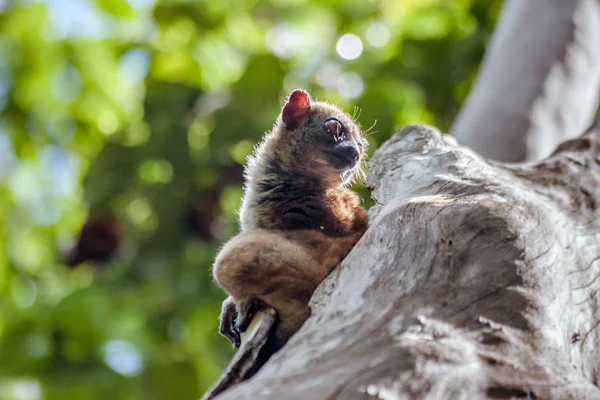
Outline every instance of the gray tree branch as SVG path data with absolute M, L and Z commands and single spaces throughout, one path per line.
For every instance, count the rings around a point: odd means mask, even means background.
M 552 156 L 540 162 L 510 165 L 486 160 L 430 127 L 410 126 L 395 135 L 373 155 L 368 181 L 378 205 L 371 209 L 371 228 L 339 267 L 323 283 L 312 298 L 313 315 L 283 349 L 272 357 L 255 376 L 223 393 L 217 399 L 443 399 L 492 399 L 518 397 L 544 399 L 600 399 L 600 232 L 600 125 L 580 137 L 562 144 Z
M 465 104 L 458 115 L 451 132 L 461 143 L 470 147 L 485 157 L 503 161 L 537 160 L 547 156 L 557 144 L 583 131 L 590 124 L 597 108 L 600 89 L 600 0 L 508 0 L 489 45 L 477 80 Z

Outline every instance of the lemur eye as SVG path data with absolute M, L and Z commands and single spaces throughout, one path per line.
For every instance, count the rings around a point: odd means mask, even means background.
M 332 118 L 325 121 L 323 125 L 325 131 L 332 137 L 337 141 L 342 140 L 344 131 L 344 127 L 340 121 L 334 118 Z

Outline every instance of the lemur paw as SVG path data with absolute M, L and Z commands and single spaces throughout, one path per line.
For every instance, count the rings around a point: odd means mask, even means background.
M 246 331 L 252 320 L 257 311 L 266 307 L 263 302 L 257 298 L 253 298 L 248 300 L 242 301 L 237 305 L 237 312 L 236 329 L 242 333 Z
M 232 297 L 228 297 L 223 303 L 220 319 L 219 333 L 229 339 L 236 348 L 239 348 L 241 344 L 241 333 L 245 332 L 257 311 L 266 307 L 263 302 L 256 298 L 241 301 L 237 304 Z
M 220 316 L 220 320 L 219 333 L 223 336 L 230 340 L 235 347 L 239 348 L 241 341 L 240 334 L 236 327 L 236 320 L 238 313 L 237 309 L 237 305 L 231 296 L 229 297 L 223 302 Z

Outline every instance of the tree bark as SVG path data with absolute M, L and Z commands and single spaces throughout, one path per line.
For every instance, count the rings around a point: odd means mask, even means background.
M 508 0 L 504 8 L 482 64 L 480 73 L 467 101 L 458 115 L 451 132 L 461 143 L 470 147 L 483 156 L 502 161 L 538 160 L 549 155 L 553 148 L 561 142 L 582 132 L 592 121 L 597 108 L 600 91 L 600 0 Z
M 339 267 L 322 283 L 312 299 L 313 314 L 298 333 L 250 379 L 224 392 L 218 399 L 498 399 L 502 398 L 573 399 L 600 399 L 600 211 L 600 123 L 581 137 L 561 144 L 554 154 L 541 162 L 511 165 L 488 161 L 429 126 L 410 126 L 397 133 L 374 154 L 367 180 L 377 204 L 371 209 L 371 228 Z

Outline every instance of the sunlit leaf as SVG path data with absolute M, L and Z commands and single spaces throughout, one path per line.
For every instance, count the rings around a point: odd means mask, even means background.
M 130 17 L 135 14 L 130 4 L 127 0 L 94 0 L 99 7 L 101 9 L 109 13 L 118 17 Z

